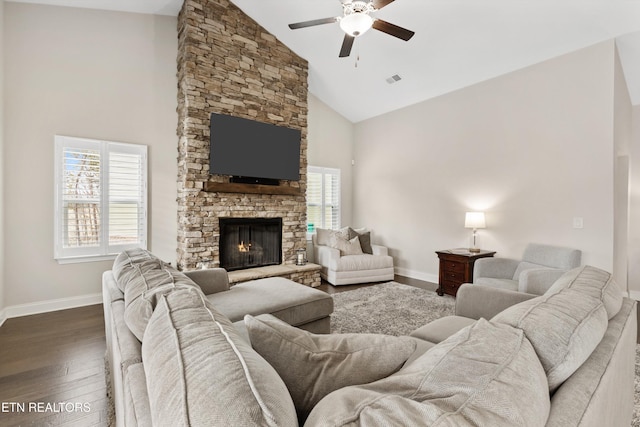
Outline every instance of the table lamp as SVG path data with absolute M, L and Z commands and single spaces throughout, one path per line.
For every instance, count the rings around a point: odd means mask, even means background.
M 476 243 L 477 229 L 486 227 L 485 218 L 484 212 L 466 212 L 465 219 L 465 228 L 472 228 L 472 246 L 469 250 L 469 252 L 474 253 L 480 252 L 480 249 L 476 247 Z

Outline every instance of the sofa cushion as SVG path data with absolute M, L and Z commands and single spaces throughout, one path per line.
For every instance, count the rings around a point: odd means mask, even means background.
M 431 349 L 405 368 L 388 377 L 366 385 L 342 388 L 330 394 L 318 403 L 308 418 L 306 425 L 311 426 L 375 425 L 474 426 L 510 427 L 515 426 L 544 426 L 550 409 L 548 388 L 544 371 L 531 345 L 521 330 L 481 319 Z
M 575 289 L 565 288 L 556 293 L 548 294 L 525 301 L 511 307 L 494 316 L 493 322 L 506 324 L 523 330 L 535 349 L 547 375 L 550 392 L 555 391 L 589 356 L 601 340 L 607 328 L 608 322 L 606 310 L 602 302 Z
M 124 251 L 117 255 L 116 259 L 114 261 L 112 268 L 113 275 L 120 290 L 124 293 L 124 286 L 129 280 L 128 275 L 135 274 L 133 267 L 136 264 L 148 260 L 157 259 L 156 257 L 146 250 L 139 248 L 132 248 Z
M 180 426 L 247 426 L 251 425 L 280 426 L 297 426 L 295 409 L 286 387 L 273 368 L 238 335 L 230 321 L 209 304 L 203 294 L 195 289 L 183 289 L 161 296 L 145 333 L 142 349 L 153 420 L 153 425 Z
M 607 312 L 608 320 L 616 315 L 622 306 L 623 296 L 621 288 L 613 279 L 612 274 L 603 270 L 590 266 L 581 266 L 565 273 L 557 280 L 545 294 L 553 294 L 567 288 L 574 289 L 591 296 L 602 301 Z
M 274 367 L 289 389 L 297 411 L 299 419 L 303 421 L 316 404 L 325 396 L 333 391 L 346 386 L 368 383 L 387 376 L 399 370 L 415 350 L 416 344 L 411 338 L 371 334 L 345 334 L 323 335 L 313 334 L 293 327 L 271 316 L 263 316 L 256 318 L 246 315 L 245 322 L 253 348 L 260 354 Z
M 338 259 L 332 259 L 330 263 L 329 268 L 334 271 L 354 271 L 371 270 L 387 268 L 393 268 L 393 259 L 391 256 L 363 254 L 361 255 L 350 255 L 342 256 Z
M 188 288 L 200 289 L 192 280 L 182 273 L 176 270 L 169 265 L 154 257 L 154 258 L 133 264 L 126 274 L 121 275 L 121 279 L 128 279 L 122 285 L 124 289 L 125 313 L 125 321 L 132 333 L 141 341 L 148 322 L 152 314 L 159 297 L 174 290 Z

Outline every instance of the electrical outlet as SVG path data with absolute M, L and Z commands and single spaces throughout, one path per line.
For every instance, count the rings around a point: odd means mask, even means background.
M 582 229 L 583 227 L 583 218 L 581 217 L 574 217 L 573 220 L 573 228 L 576 229 Z

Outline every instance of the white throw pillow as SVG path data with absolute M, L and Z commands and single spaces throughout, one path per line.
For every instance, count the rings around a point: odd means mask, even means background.
M 362 255 L 363 253 L 359 238 L 358 236 L 357 236 L 350 240 L 349 240 L 336 234 L 331 236 L 329 246 L 338 249 L 340 252 L 341 256 L 350 255 Z

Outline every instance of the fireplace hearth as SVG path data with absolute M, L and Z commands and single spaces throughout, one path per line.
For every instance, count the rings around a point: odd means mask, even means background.
M 282 218 L 220 218 L 220 266 L 230 271 L 272 265 L 278 265 L 282 263 Z

